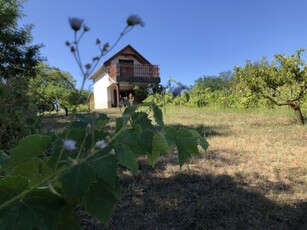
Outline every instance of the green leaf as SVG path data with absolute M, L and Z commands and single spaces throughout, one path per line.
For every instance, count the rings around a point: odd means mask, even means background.
M 22 176 L 28 178 L 30 185 L 35 184 L 40 181 L 41 181 L 43 176 L 41 173 L 42 160 L 38 158 L 34 158 L 27 161 L 21 163 L 17 165 L 11 173 L 10 175 L 15 176 Z
M 57 229 L 74 230 L 82 229 L 81 228 L 81 221 L 79 217 L 75 213 L 75 208 L 74 206 L 70 206 L 66 205 L 68 206 L 63 207 L 60 212 L 60 220 L 57 226 Z
M 155 122 L 162 127 L 164 126 L 163 117 L 163 115 L 161 109 L 156 105 L 153 106 L 153 111 Z
M 42 155 L 48 146 L 49 146 L 51 139 L 49 136 L 45 135 L 30 135 L 20 140 L 18 144 L 13 150 L 10 155 L 11 157 L 11 161 L 19 162 L 22 161 L 30 159 L 37 156 Z
M 2 204 L 7 201 L 11 199 L 19 194 L 23 191 L 28 187 L 29 183 L 28 179 L 26 177 L 18 176 L 9 176 L 0 180 L 0 204 Z M 1 223 L 0 225 L 1 227 Z
M 97 176 L 106 182 L 113 186 L 114 186 L 115 181 L 117 176 L 117 164 L 118 162 L 115 156 L 110 155 L 106 157 L 102 158 L 100 158 L 104 155 L 97 153 L 95 158 L 91 159 L 88 163 L 95 171 Z
M 123 114 L 124 117 L 129 117 L 130 116 L 136 111 L 137 107 L 138 106 L 130 106 L 126 107 L 126 108 Z
M 129 146 L 122 144 L 119 144 L 115 145 L 115 152 L 120 164 L 126 167 L 132 171 L 135 175 L 138 171 L 138 165 L 135 154 L 134 153 L 129 147 Z
M 115 205 L 118 200 L 119 196 L 119 184 L 117 180 L 117 184 L 114 188 L 100 180 L 96 180 L 98 181 L 92 185 L 89 192 L 87 192 L 85 200 L 85 207 L 88 212 L 103 223 L 107 225 L 112 215 Z
M 160 155 L 162 153 L 164 153 L 168 151 L 168 145 L 164 135 L 161 134 L 161 133 L 157 133 L 153 136 L 152 147 L 152 153 L 148 155 L 148 160 L 153 167 L 157 159 Z
M 21 229 L 40 229 L 44 230 L 51 229 L 55 229 L 57 224 L 59 221 L 59 213 L 61 209 L 64 205 L 64 200 L 54 195 L 47 190 L 36 190 L 29 194 L 24 198 L 16 203 L 4 209 L 0 210 L 0 226 L 4 229 L 20 230 Z
M 176 145 L 177 129 L 173 127 L 168 127 L 166 130 L 165 136 L 169 146 L 176 146 Z
M 116 141 L 116 142 L 120 144 L 124 144 L 130 147 L 130 148 L 134 153 L 135 155 L 139 155 L 144 154 L 143 146 L 142 141 L 140 138 L 141 132 L 141 128 L 139 125 L 135 126 L 139 128 L 140 129 L 132 130 L 133 129 L 128 129 L 122 132 L 117 136 Z M 142 138 L 144 139 L 144 137 L 142 134 Z
M 197 145 L 198 145 L 197 140 L 191 132 L 189 132 L 189 130 L 185 128 L 180 128 L 177 133 L 176 142 L 176 144 L 178 152 L 178 158 L 180 166 L 181 167 L 191 156 L 199 153 Z
M 96 125 L 98 130 L 102 130 L 109 121 L 109 119 L 107 115 L 103 113 L 99 113 L 97 118 L 96 119 Z
M 200 137 L 198 141 L 199 144 L 203 149 L 205 152 L 209 146 L 209 144 L 205 138 L 201 137 Z
M 153 126 L 150 119 L 148 118 L 148 114 L 144 112 L 136 112 L 131 115 L 132 123 L 132 125 L 137 124 L 141 126 L 143 130 L 146 129 L 148 129 L 153 130 Z
M 209 145 L 209 144 L 206 139 L 199 134 L 200 133 L 195 130 L 191 129 L 189 129 L 189 132 L 196 138 L 198 143 L 203 149 L 204 150 L 206 151 Z
M 91 184 L 95 181 L 95 173 L 93 169 L 85 163 L 78 165 L 73 168 L 68 172 L 61 177 L 60 179 L 62 183 L 63 192 L 66 199 L 72 203 L 76 203 L 80 202 L 85 194 L 89 189 Z
M 123 118 L 117 118 L 116 121 L 116 126 L 115 133 L 117 133 L 125 124 L 125 122 Z

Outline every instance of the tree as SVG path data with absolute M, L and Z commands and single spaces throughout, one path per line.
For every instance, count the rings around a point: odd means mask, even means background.
M 271 101 L 278 106 L 289 106 L 294 110 L 298 124 L 303 125 L 304 123 L 304 118 L 300 106 L 303 98 L 307 91 L 307 65 L 301 57 L 304 51 L 305 50 L 301 49 L 292 54 L 294 55 L 287 56 L 280 54 L 274 56 L 274 60 L 270 65 L 266 58 L 263 58 L 261 62 L 255 63 L 247 62 L 244 67 L 235 67 L 235 79 L 238 80 L 239 84 L 243 90 L 250 90 L 251 93 Z
M 22 16 L 21 7 L 21 2 L 18 0 L 0 0 L 0 149 L 9 150 L 12 145 L 20 138 L 28 134 L 35 132 L 38 119 L 36 115 L 37 110 L 33 105 L 30 98 L 27 94 L 29 78 L 36 77 L 36 71 L 35 67 L 40 60 L 39 53 L 40 45 L 29 45 L 32 40 L 31 33 L 31 26 L 19 27 L 16 20 Z
M 38 67 L 38 76 L 30 81 L 30 93 L 33 98 L 35 98 L 36 104 L 43 108 L 45 110 L 49 110 L 49 111 L 54 109 L 58 112 L 59 107 L 62 107 L 65 111 L 68 116 L 68 110 L 73 108 L 75 106 L 84 102 L 86 98 L 82 95 L 84 94 L 78 92 L 75 87 L 75 81 L 69 73 L 62 71 L 57 68 L 50 67 L 49 65 L 41 63 Z

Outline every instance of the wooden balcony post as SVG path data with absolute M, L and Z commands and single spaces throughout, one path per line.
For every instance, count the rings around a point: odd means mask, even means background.
M 117 88 L 117 107 L 120 107 L 120 84 L 119 83 L 115 84 L 117 85 L 116 90 Z

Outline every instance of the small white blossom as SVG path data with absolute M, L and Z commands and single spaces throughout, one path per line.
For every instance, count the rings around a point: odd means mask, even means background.
M 106 147 L 107 145 L 105 141 L 103 140 L 99 140 L 101 141 L 97 141 L 95 145 L 97 148 L 102 149 Z
M 63 147 L 65 150 L 72 151 L 77 149 L 76 145 L 76 141 L 75 141 L 71 139 L 64 139 L 63 142 Z
M 113 149 L 108 153 L 111 155 L 115 155 L 115 150 Z

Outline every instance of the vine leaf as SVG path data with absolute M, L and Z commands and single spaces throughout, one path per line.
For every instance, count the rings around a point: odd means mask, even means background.
M 165 136 L 160 133 L 156 133 L 153 137 L 152 144 L 152 153 L 148 155 L 149 164 L 150 163 L 153 167 L 157 159 L 160 155 L 162 153 L 164 153 L 168 151 L 168 145 Z
M 163 116 L 161 109 L 156 105 L 153 106 L 153 111 L 155 122 L 162 127 L 164 127 Z
M 129 147 L 129 146 L 122 144 L 118 144 L 116 145 L 115 146 L 115 152 L 118 159 L 120 163 L 121 164 L 129 169 L 135 174 L 138 172 L 138 165 L 135 154 L 134 153 Z
M 85 199 L 85 205 L 86 211 L 87 211 L 103 223 L 106 224 L 108 223 L 111 217 L 116 203 L 119 198 L 119 183 L 117 180 L 115 188 L 110 187 L 110 186 L 102 181 L 103 180 L 98 179 L 96 183 L 93 183 L 90 189 L 87 193 Z
M 6 163 L 0 168 L 4 171 L 15 166 L 20 163 L 28 160 L 43 154 L 45 150 L 46 150 L 50 143 L 51 139 L 49 136 L 43 135 L 29 135 L 19 141 L 17 146 L 13 149 L 10 155 L 10 160 Z
M 81 223 L 80 217 L 75 214 L 75 207 L 73 206 L 68 205 L 64 207 L 63 207 L 60 212 L 60 220 L 57 226 L 57 229 L 73 230 L 77 230 L 80 229 Z
M 92 161 L 89 161 L 89 165 L 95 170 L 97 176 L 103 180 L 104 181 L 113 186 L 114 186 L 117 175 L 117 164 L 118 162 L 115 156 L 108 156 L 99 160 L 95 160 L 100 157 L 101 157 L 101 154 L 97 153 L 97 155 L 98 155 L 96 159 L 94 157 Z
M 36 190 L 22 199 L 6 208 L 0 210 L 0 224 L 1 228 L 6 229 L 18 230 L 21 229 L 55 229 L 59 214 L 59 210 L 64 206 L 64 201 L 60 198 L 54 195 L 47 190 Z M 23 191 L 27 185 L 26 178 L 16 177 L 8 177 L 1 180 L 0 185 L 0 189 L 1 193 L 0 198 L 1 203 L 3 203 L 3 199 L 6 196 L 12 196 L 11 194 L 15 195 L 19 192 Z
M 37 182 L 41 181 L 43 177 L 43 173 L 41 169 L 42 164 L 42 160 L 38 158 L 34 158 L 29 160 L 28 160 L 17 165 L 10 174 L 12 176 L 20 176 L 28 178 L 30 185 L 36 184 Z
M 61 177 L 60 179 L 62 183 L 62 185 L 64 196 L 67 200 L 73 203 L 77 203 L 80 202 L 85 193 L 89 190 L 90 186 L 95 180 L 95 172 L 88 164 L 84 163 L 79 165 L 78 165 L 73 168 L 68 172 Z
M 176 144 L 178 152 L 178 158 L 180 167 L 182 167 L 185 162 L 193 155 L 199 154 L 198 148 L 197 145 L 198 145 L 197 140 L 189 130 L 185 128 L 181 128 L 177 131 Z

